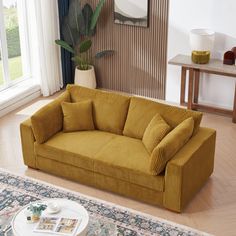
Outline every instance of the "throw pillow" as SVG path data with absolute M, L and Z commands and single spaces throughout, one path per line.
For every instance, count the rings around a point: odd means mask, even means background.
M 83 131 L 90 130 L 94 130 L 94 125 L 92 111 L 92 101 L 90 100 L 80 102 L 76 103 L 72 103 L 62 102 L 62 104 L 61 104 L 64 117 L 63 124 L 63 131 L 66 132 Z
M 185 120 L 181 123 L 174 129 L 168 134 L 165 137 L 158 145 L 153 151 L 152 156 L 151 154 L 150 170 L 153 174 L 157 175 L 161 173 L 164 170 L 167 163 L 188 141 L 191 137 L 193 133 L 194 127 L 194 121 L 192 117 Z
M 152 119 L 145 131 L 144 134 L 142 141 L 149 153 L 153 153 L 152 152 L 154 149 L 161 141 L 167 134 L 171 129 L 171 128 L 165 121 L 161 116 L 160 114 L 156 114 Z

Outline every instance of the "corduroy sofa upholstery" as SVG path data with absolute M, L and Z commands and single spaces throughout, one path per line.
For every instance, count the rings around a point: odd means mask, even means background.
M 162 206 L 180 213 L 186 205 L 202 187 L 213 172 L 216 132 L 212 129 L 200 127 L 202 115 L 201 113 L 159 103 L 141 98 L 124 96 L 118 94 L 84 88 L 79 86 L 69 85 L 64 93 L 52 102 L 39 110 L 29 119 L 22 123 L 20 127 L 24 162 L 27 166 L 106 190 L 110 191 L 155 205 Z M 155 156 L 155 150 L 151 153 L 146 149 L 142 141 L 145 130 L 152 119 L 158 112 L 172 129 L 188 118 L 192 117 L 194 121 L 193 134 L 190 139 L 167 163 L 161 173 L 155 172 L 155 166 L 150 167 L 152 160 Z M 63 132 L 63 113 L 61 107 L 61 102 L 79 102 L 90 98 L 92 103 L 95 131 Z

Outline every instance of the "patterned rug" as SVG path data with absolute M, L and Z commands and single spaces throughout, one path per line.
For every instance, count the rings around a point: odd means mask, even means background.
M 86 208 L 90 216 L 89 230 L 88 231 L 87 236 L 160 236 L 207 236 L 208 234 L 194 230 L 185 226 L 176 224 L 159 218 L 154 217 L 109 203 L 74 192 L 31 179 L 31 178 L 22 177 L 0 170 L 0 236 L 13 236 L 10 226 L 11 219 L 15 212 L 21 207 L 34 201 L 49 198 L 66 198 L 78 202 Z

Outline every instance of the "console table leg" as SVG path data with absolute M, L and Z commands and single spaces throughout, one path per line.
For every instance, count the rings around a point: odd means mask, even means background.
M 193 107 L 193 91 L 194 75 L 194 69 L 190 69 L 189 72 L 189 81 L 188 96 L 188 109 L 192 109 Z
M 234 102 L 233 115 L 233 120 L 232 118 L 233 123 L 236 123 L 236 83 L 235 85 L 235 89 Z
M 185 105 L 185 99 L 186 83 L 186 75 L 187 69 L 188 68 L 182 67 L 181 76 L 181 84 L 180 99 L 180 105 Z
M 195 71 L 194 86 L 194 103 L 198 104 L 196 103 L 198 103 L 199 93 L 199 87 L 200 75 L 200 71 L 198 70 L 193 70 Z

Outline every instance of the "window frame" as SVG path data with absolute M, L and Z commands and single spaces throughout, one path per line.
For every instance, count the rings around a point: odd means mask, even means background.
M 10 77 L 9 62 L 8 53 L 7 40 L 5 24 L 4 19 L 4 11 L 3 0 L 0 0 L 0 45 L 2 64 L 3 74 L 3 79 L 4 83 L 0 86 L 0 91 L 7 89 L 10 87 L 15 85 L 27 79 L 31 79 L 31 70 L 30 55 L 29 40 L 29 36 L 27 16 L 26 0 L 17 0 L 17 13 L 19 29 L 20 43 L 21 49 L 22 71 L 23 75 L 20 77 L 13 80 L 12 81 Z

